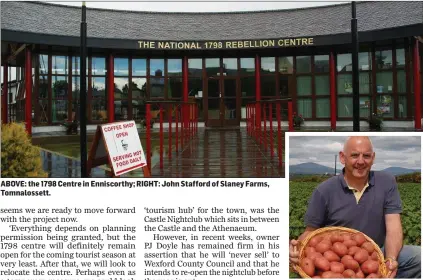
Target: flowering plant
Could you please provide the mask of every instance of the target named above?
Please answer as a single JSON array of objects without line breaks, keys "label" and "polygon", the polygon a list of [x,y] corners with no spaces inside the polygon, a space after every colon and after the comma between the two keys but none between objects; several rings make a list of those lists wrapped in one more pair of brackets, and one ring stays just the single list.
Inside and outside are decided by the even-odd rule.
[{"label": "flowering plant", "polygon": [[294,127],[299,127],[304,123],[304,119],[301,114],[299,115],[295,114],[297,113],[295,112],[294,111],[293,118]]},{"label": "flowering plant", "polygon": [[381,112],[377,112],[379,113],[374,113],[366,119],[369,124],[369,129],[372,130],[376,130],[380,131],[382,129],[383,123],[383,117]]}]

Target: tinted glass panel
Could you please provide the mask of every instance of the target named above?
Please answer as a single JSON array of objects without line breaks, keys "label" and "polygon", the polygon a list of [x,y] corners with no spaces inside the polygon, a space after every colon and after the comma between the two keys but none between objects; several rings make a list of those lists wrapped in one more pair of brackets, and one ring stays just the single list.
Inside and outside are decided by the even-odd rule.
[{"label": "tinted glass panel", "polygon": [[153,98],[164,98],[164,78],[151,78],[150,81],[150,97]]},{"label": "tinted glass panel", "polygon": [[52,98],[56,98],[67,99],[68,93],[68,84],[67,80],[65,76],[53,76],[52,79]]},{"label": "tinted glass panel", "polygon": [[314,61],[315,67],[315,72],[318,73],[325,73],[329,72],[329,55],[317,55],[314,57],[315,63]]},{"label": "tinted glass panel", "polygon": [[151,59],[150,62],[150,75],[153,76],[164,76],[164,59]]},{"label": "tinted glass panel", "polygon": [[[39,58],[39,64],[40,70],[40,74],[48,74],[48,55],[40,55]],[[3,78],[3,73],[2,76]]]},{"label": "tinted glass panel", "polygon": [[132,81],[132,98],[134,99],[145,98],[146,96],[147,79],[145,78],[133,78]]},{"label": "tinted glass panel", "polygon": [[114,61],[114,75],[117,76],[128,76],[129,74],[128,70],[129,68],[129,62],[128,58],[115,58]]},{"label": "tinted glass panel", "polygon": [[360,72],[359,75],[359,93],[362,94],[366,94],[370,93],[371,81],[371,72]]},{"label": "tinted glass panel", "polygon": [[128,78],[115,78],[114,81],[114,95],[115,99],[127,99],[129,94]]},{"label": "tinted glass panel", "polygon": [[107,71],[106,70],[106,65],[105,58],[92,57],[92,75],[105,75]]},{"label": "tinted glass panel", "polygon": [[360,106],[359,104],[360,112],[360,117],[366,118],[370,116],[371,107],[370,104],[370,98],[368,97],[360,97]]},{"label": "tinted glass panel", "polygon": [[220,60],[217,58],[209,58],[211,59],[206,59],[205,64],[206,62],[206,68],[207,76],[213,76],[220,75]]},{"label": "tinted glass panel", "polygon": [[253,76],[249,77],[247,77],[241,78],[241,97],[255,97],[255,77]]},{"label": "tinted glass panel", "polygon": [[323,75],[325,76],[315,76],[315,91],[317,95],[329,95],[330,93],[330,89],[329,76],[327,75]]},{"label": "tinted glass panel", "polygon": [[391,96],[387,95],[380,95],[382,96],[377,96],[377,111],[378,113],[383,115],[383,117],[393,117],[393,109],[394,111],[393,103],[393,99]]},{"label": "tinted glass panel", "polygon": [[240,58],[241,75],[242,74],[254,74],[255,72],[255,59],[253,58]]},{"label": "tinted glass panel", "polygon": [[297,77],[297,92],[298,96],[311,95],[312,93],[311,77],[309,76],[300,76],[302,77]]},{"label": "tinted glass panel", "polygon": [[92,96],[93,98],[97,98],[102,97],[100,98],[105,98],[105,78],[101,77],[96,77],[92,78]]},{"label": "tinted glass panel", "polygon": [[406,83],[406,78],[405,71],[403,70],[398,70],[397,73],[397,91],[400,93],[405,93],[407,92]]},{"label": "tinted glass panel", "polygon": [[39,79],[39,98],[48,98],[48,77],[46,76],[40,76]]},{"label": "tinted glass panel", "polygon": [[203,90],[202,79],[200,78],[189,78],[188,81],[188,86],[189,96],[194,96],[200,98],[204,97],[203,96]]},{"label": "tinted glass panel", "polygon": [[352,71],[352,55],[350,54],[340,54],[338,55],[337,56],[337,71],[339,72]]},{"label": "tinted glass panel", "polygon": [[376,58],[376,63],[377,67],[379,70],[384,69],[391,69],[392,67],[392,50],[384,50],[382,51],[377,51],[375,52]]},{"label": "tinted glass panel", "polygon": [[227,74],[226,75],[234,76],[237,75],[237,68],[238,70],[237,63],[237,59],[235,58],[223,58],[223,72]]},{"label": "tinted glass panel", "polygon": [[404,68],[405,66],[405,56],[404,49],[397,49],[396,52],[396,64],[398,68]]},{"label": "tinted glass panel", "polygon": [[352,94],[353,91],[352,86],[352,74],[338,74],[337,77],[337,94]]},{"label": "tinted glass panel", "polygon": [[330,117],[330,99],[328,98],[320,98],[316,99],[316,117],[321,118],[326,118]]},{"label": "tinted glass panel", "polygon": [[68,57],[66,56],[52,56],[52,73],[55,74],[67,74],[68,72]]},{"label": "tinted glass panel", "polygon": [[[80,62],[80,58],[79,56],[76,56],[72,57],[72,74],[75,75],[80,75],[80,66],[81,68]],[[88,76],[88,59],[88,57],[86,60],[86,72]]]},{"label": "tinted glass panel", "polygon": [[367,70],[371,70],[372,69],[371,66],[372,65],[371,61],[371,57],[370,53],[366,52],[363,52],[359,53],[359,70],[363,70],[363,71]]},{"label": "tinted glass panel", "polygon": [[338,97],[338,104],[337,109],[338,113],[338,117],[352,117],[353,110],[352,107],[352,97]]},{"label": "tinted glass panel", "polygon": [[399,113],[398,117],[401,118],[405,118],[407,115],[407,97],[405,96],[399,96],[398,113]]},{"label": "tinted glass panel", "polygon": [[298,115],[302,115],[303,118],[311,118],[312,116],[312,100],[309,98],[305,99],[298,99],[297,102],[298,109],[297,111]]},{"label": "tinted glass panel", "polygon": [[132,76],[146,76],[147,74],[147,63],[146,59],[133,59],[132,62]]},{"label": "tinted glass panel", "polygon": [[261,57],[261,73],[266,74],[270,73],[274,73],[275,71],[275,58],[273,57]]},{"label": "tinted glass panel", "polygon": [[168,75],[177,76],[182,76],[182,59],[168,59]]},{"label": "tinted glass panel", "polygon": [[275,96],[276,94],[276,82],[275,75],[271,75],[269,76],[261,76],[261,96]]},{"label": "tinted glass panel", "polygon": [[390,72],[384,72],[376,73],[376,85],[377,93],[392,93],[393,91],[393,73],[389,71]]},{"label": "tinted glass panel", "polygon": [[311,72],[311,57],[309,56],[298,56],[296,59],[296,69],[297,73],[307,73]]},{"label": "tinted glass panel", "polygon": [[285,74],[292,74],[293,72],[293,57],[291,56],[289,57],[280,57],[279,60],[279,72]]},{"label": "tinted glass panel", "polygon": [[202,59],[188,59],[188,67],[189,75],[192,76],[202,76]]},{"label": "tinted glass panel", "polygon": [[168,78],[168,82],[167,86],[168,92],[168,98],[176,98],[180,99],[182,96],[182,78],[180,77],[170,77],[172,78]]}]

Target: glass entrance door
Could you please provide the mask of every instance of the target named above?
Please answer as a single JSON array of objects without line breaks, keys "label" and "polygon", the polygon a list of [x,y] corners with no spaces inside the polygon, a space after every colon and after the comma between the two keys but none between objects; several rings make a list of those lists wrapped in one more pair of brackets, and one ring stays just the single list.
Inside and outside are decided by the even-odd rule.
[{"label": "glass entrance door", "polygon": [[225,126],[232,126],[239,125],[239,110],[237,102],[237,83],[235,78],[223,78],[221,80],[223,91],[222,102],[224,113],[223,111],[224,123]]},{"label": "glass entrance door", "polygon": [[216,126],[220,127],[227,126],[239,126],[240,120],[240,100],[238,93],[237,77],[238,73],[237,58],[210,58],[205,60],[207,79],[207,115],[206,126]]},{"label": "glass entrance door", "polygon": [[237,98],[237,84],[235,78],[228,78],[224,77],[220,78],[214,78],[212,77],[208,79],[208,120],[207,125],[210,126],[222,127],[223,126],[238,126],[240,118],[239,117],[239,109]]},{"label": "glass entrance door", "polygon": [[215,77],[212,77],[208,78],[208,109],[207,114],[208,118],[207,125],[210,126],[221,126],[223,125],[222,121],[221,100],[221,90],[220,79]]}]

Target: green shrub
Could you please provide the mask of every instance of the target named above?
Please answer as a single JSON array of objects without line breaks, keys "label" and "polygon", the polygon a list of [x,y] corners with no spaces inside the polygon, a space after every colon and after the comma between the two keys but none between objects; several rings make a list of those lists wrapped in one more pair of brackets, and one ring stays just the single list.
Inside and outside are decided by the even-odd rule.
[{"label": "green shrub", "polygon": [[1,176],[4,177],[14,178],[23,177],[47,177],[47,173],[43,171],[42,166],[40,152],[39,148],[32,145],[31,141],[23,126],[16,123],[11,123],[9,124],[3,124],[1,130]]}]

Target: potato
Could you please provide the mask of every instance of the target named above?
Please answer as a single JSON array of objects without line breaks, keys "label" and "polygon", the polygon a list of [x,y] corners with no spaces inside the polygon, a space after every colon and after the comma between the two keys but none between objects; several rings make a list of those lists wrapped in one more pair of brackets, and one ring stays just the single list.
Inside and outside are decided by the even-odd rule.
[{"label": "potato", "polygon": [[357,233],[352,236],[352,240],[356,242],[359,247],[365,242],[366,242],[366,240],[365,236],[361,233]]},{"label": "potato", "polygon": [[338,273],[335,273],[331,271],[326,271],[328,272],[324,272],[322,275],[322,278],[339,278],[338,275]]},{"label": "potato", "polygon": [[335,253],[333,251],[329,250],[329,251],[324,252],[323,256],[330,262],[336,261],[337,262],[341,261],[340,260],[340,257]]},{"label": "potato", "polygon": [[346,261],[349,260],[354,260],[352,256],[350,255],[346,255],[341,258],[341,263],[345,264],[344,265],[344,266],[346,265]]},{"label": "potato", "polygon": [[359,269],[358,270],[356,273],[356,278],[365,278],[365,276],[363,272]]},{"label": "potato", "polygon": [[377,261],[371,260],[366,260],[361,266],[361,270],[366,274],[377,273],[379,269],[379,263]]},{"label": "potato", "polygon": [[350,269],[346,269],[343,273],[344,278],[356,278],[355,272],[354,271]]},{"label": "potato", "polygon": [[301,268],[307,275],[312,276],[313,276],[315,272],[315,268],[314,264],[312,260],[308,258],[303,258],[300,263],[300,266]]},{"label": "potato", "polygon": [[369,254],[373,253],[374,249],[374,247],[372,243],[370,242],[366,242],[362,244],[361,248],[365,249]]},{"label": "potato", "polygon": [[350,239],[351,240],[347,240],[343,239],[346,240],[342,243],[346,246],[348,247],[346,248],[349,248],[353,246],[357,246],[357,243],[354,241]]},{"label": "potato", "polygon": [[347,260],[343,263],[346,269],[350,269],[354,271],[358,271],[356,270],[359,269],[360,265],[359,264],[356,260],[352,259],[349,259]]},{"label": "potato", "polygon": [[323,254],[325,252],[331,249],[331,244],[328,243],[324,241],[321,241],[323,242],[318,243],[315,248],[317,252],[319,252]]},{"label": "potato", "polygon": [[344,244],[340,242],[337,242],[333,244],[332,249],[338,256],[342,257],[347,254],[348,254],[348,249]]},{"label": "potato", "polygon": [[332,272],[336,273],[340,273],[342,274],[344,272],[345,268],[343,264],[339,262],[331,262],[330,264],[330,268]]},{"label": "potato", "polygon": [[311,247],[307,246],[305,250],[305,253],[307,257],[309,257],[311,253],[317,252],[316,251],[314,247]]},{"label": "potato", "polygon": [[[328,260],[325,258],[323,257],[319,257],[315,259],[314,263],[315,267],[323,271],[329,271],[330,269],[330,264]],[[325,278],[324,276],[323,278]]]},{"label": "potato", "polygon": [[380,278],[379,275],[375,274],[376,273],[372,273],[370,274],[365,278]]},{"label": "potato", "polygon": [[348,255],[349,255],[353,256],[360,248],[361,247],[353,246],[349,248],[348,251]]},{"label": "potato", "polygon": [[310,256],[306,256],[309,258],[314,262],[317,257],[323,257],[323,256],[322,254],[318,252],[313,252],[315,253],[311,253]]},{"label": "potato", "polygon": [[313,247],[314,247],[323,239],[319,236],[314,236],[316,237],[311,238],[309,242],[308,241],[308,246]]},{"label": "potato", "polygon": [[321,277],[324,278],[334,278],[332,277],[333,273],[332,271],[331,271],[327,271],[323,273]]},{"label": "potato", "polygon": [[364,249],[361,249],[361,247],[354,255],[354,259],[360,264],[361,264],[368,260],[369,256],[368,252]]},{"label": "potato", "polygon": [[371,256],[371,259],[377,261],[379,260],[379,257],[376,251],[374,251]]},{"label": "potato", "polygon": [[353,239],[352,238],[351,234],[347,233],[343,233],[345,234],[342,234],[342,236],[344,240],[345,241]]},{"label": "potato", "polygon": [[332,243],[339,242],[343,242],[344,240],[344,239],[341,235],[337,234],[333,234],[331,238]]}]

